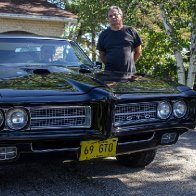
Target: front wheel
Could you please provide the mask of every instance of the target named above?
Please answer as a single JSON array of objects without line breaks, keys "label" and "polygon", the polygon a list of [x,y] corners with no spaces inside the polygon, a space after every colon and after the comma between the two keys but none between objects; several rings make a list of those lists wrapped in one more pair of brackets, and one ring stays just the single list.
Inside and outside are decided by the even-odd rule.
[{"label": "front wheel", "polygon": [[156,150],[150,150],[146,151],[138,152],[135,153],[119,155],[116,156],[117,161],[123,165],[130,167],[138,168],[142,168],[150,164],[154,159],[156,154]]}]

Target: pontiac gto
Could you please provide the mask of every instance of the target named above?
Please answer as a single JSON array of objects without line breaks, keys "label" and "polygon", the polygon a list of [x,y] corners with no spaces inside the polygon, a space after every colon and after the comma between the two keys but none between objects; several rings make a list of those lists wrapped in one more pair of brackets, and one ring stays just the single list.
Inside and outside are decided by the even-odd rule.
[{"label": "pontiac gto", "polygon": [[113,73],[101,71],[99,66],[91,61],[78,44],[73,41],[57,38],[32,36],[1,34],[0,39],[0,163],[20,161],[20,156],[28,153],[41,155],[48,154],[61,154],[66,160],[76,160],[80,161],[106,157],[115,157],[119,163],[132,167],[144,167],[152,162],[156,153],[156,149],[162,146],[175,144],[180,135],[196,126],[196,91],[178,83],[159,80],[152,77],[139,74],[133,74]]}]

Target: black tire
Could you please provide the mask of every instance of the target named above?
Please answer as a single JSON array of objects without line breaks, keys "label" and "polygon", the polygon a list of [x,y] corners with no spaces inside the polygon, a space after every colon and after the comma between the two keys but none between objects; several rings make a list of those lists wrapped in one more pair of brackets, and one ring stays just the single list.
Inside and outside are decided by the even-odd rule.
[{"label": "black tire", "polygon": [[156,154],[156,150],[148,150],[150,151],[145,151],[128,154],[118,155],[116,157],[117,161],[123,165],[130,167],[137,168],[143,168],[151,163],[154,159]]}]

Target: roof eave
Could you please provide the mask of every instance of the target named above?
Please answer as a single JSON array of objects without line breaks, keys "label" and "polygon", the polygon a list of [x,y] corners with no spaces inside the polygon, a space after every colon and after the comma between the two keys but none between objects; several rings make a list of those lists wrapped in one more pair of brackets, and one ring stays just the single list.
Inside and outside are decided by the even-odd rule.
[{"label": "roof eave", "polygon": [[62,17],[46,16],[34,15],[18,14],[12,14],[4,13],[0,13],[0,17],[8,18],[17,19],[33,20],[42,21],[51,21],[55,22],[55,21],[57,22],[72,23],[76,24],[77,23],[77,19],[76,18]]}]

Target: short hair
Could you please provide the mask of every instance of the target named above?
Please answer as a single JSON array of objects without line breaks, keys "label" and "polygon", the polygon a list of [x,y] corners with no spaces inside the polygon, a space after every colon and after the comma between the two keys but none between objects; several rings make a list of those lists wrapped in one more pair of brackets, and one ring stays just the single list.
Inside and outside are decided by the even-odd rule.
[{"label": "short hair", "polygon": [[123,15],[123,13],[120,7],[118,6],[110,6],[107,11],[107,17],[109,12],[109,11],[114,9],[118,10],[118,12],[122,17]]}]

